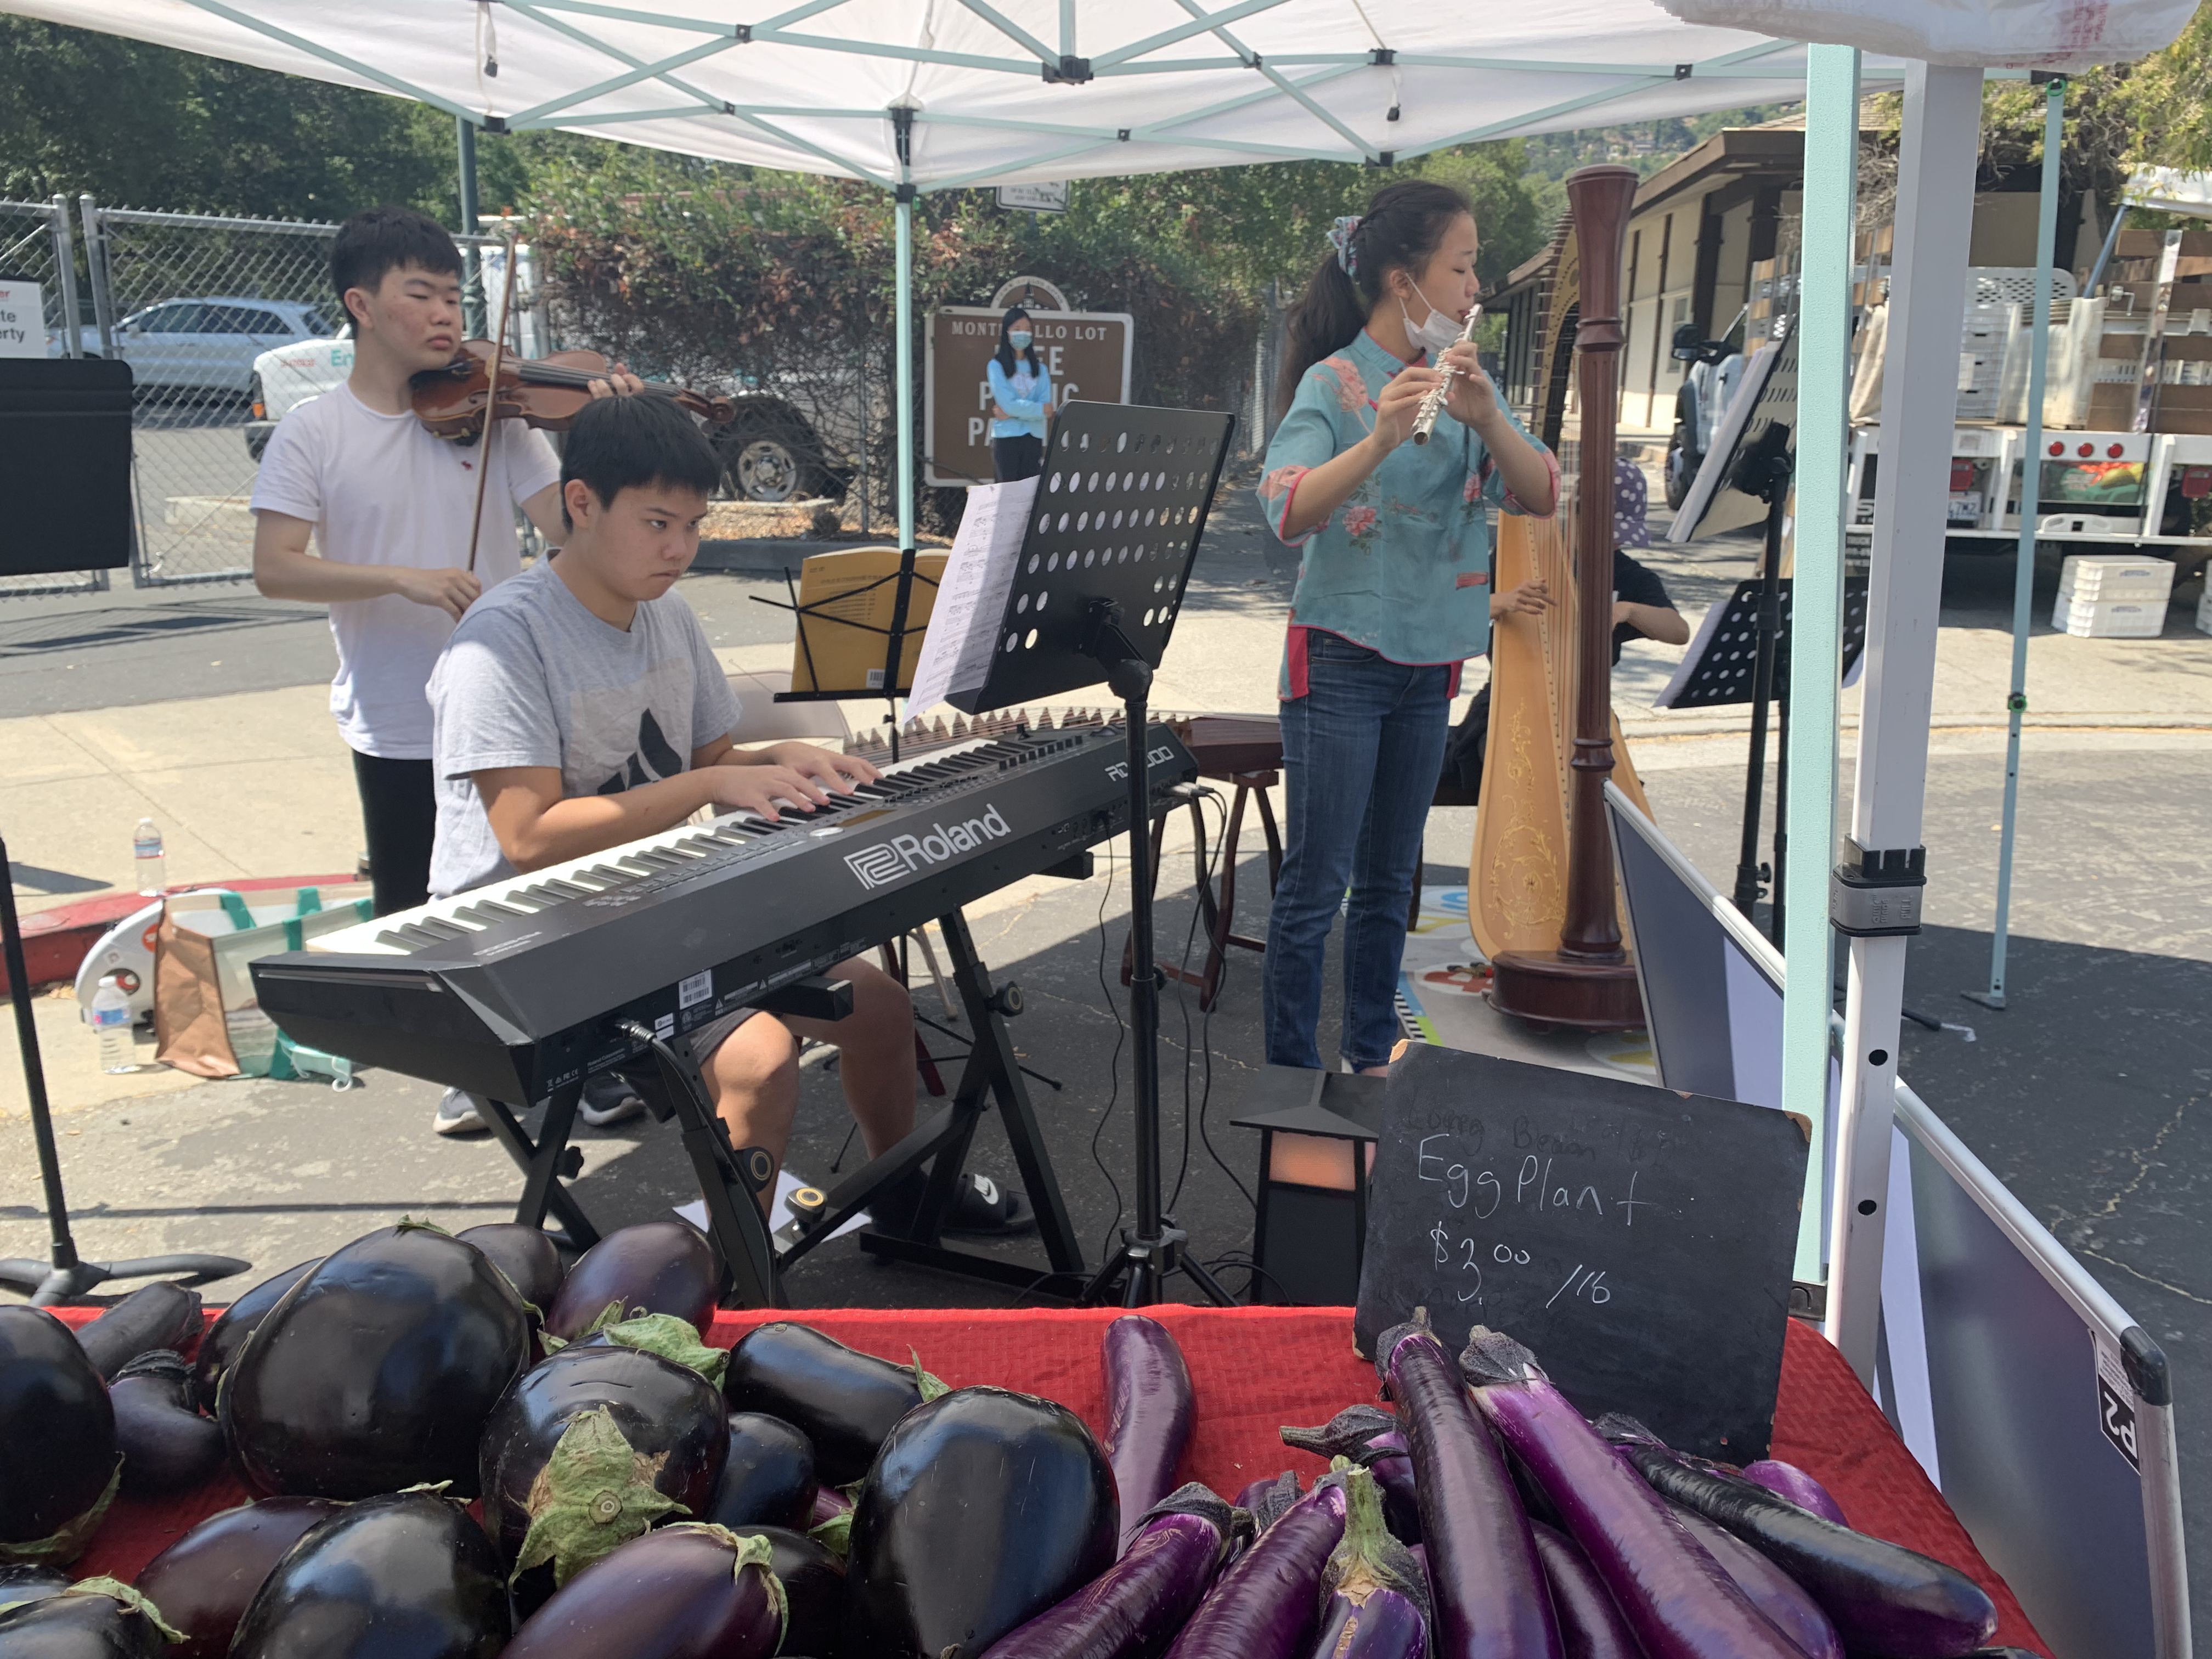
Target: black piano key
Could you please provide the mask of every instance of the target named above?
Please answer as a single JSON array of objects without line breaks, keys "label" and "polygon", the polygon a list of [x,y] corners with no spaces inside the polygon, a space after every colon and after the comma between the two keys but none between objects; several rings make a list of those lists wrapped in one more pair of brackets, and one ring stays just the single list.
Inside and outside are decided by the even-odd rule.
[{"label": "black piano key", "polygon": [[438,939],[447,940],[471,937],[470,931],[443,918],[435,916],[426,916],[408,926],[427,933]]},{"label": "black piano key", "polygon": [[592,896],[592,890],[568,880],[557,878],[550,878],[538,884],[539,890],[551,892],[566,900],[573,900]]},{"label": "black piano key", "polygon": [[397,939],[414,949],[434,948],[446,941],[439,934],[428,931],[417,923],[404,924],[380,936],[381,939]]}]

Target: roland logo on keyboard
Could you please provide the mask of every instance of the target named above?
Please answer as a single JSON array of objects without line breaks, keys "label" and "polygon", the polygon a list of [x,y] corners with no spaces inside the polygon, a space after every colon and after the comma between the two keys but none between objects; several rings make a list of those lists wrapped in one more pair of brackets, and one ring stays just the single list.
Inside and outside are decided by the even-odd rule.
[{"label": "roland logo on keyboard", "polygon": [[975,850],[990,841],[1011,836],[1011,829],[995,806],[987,806],[982,815],[951,824],[933,823],[927,835],[899,835],[846,854],[844,861],[866,888],[872,889],[896,882],[927,866],[945,862]]}]

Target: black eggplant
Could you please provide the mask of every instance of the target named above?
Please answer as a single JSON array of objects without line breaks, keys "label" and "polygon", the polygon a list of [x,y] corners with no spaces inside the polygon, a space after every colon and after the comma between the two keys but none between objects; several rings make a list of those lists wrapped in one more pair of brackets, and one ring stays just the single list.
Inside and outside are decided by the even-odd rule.
[{"label": "black eggplant", "polygon": [[138,1573],[134,1586],[162,1610],[164,1619],[183,1634],[183,1642],[169,1650],[167,1659],[224,1659],[247,1607],[277,1562],[298,1539],[342,1507],[331,1499],[277,1497],[225,1510],[205,1519],[149,1562]]},{"label": "black eggplant", "polygon": [[360,1237],[326,1257],[295,1284],[252,1333],[221,1390],[220,1418],[237,1473],[255,1492],[358,1498],[442,1481],[464,1498],[476,1494],[477,1444],[484,1419],[526,1358],[530,1328],[519,1296],[482,1251],[434,1227],[404,1223]]},{"label": "black eggplant", "polygon": [[702,1518],[739,1532],[762,1526],[804,1529],[811,1525],[817,1488],[812,1446],[798,1429],[777,1418],[753,1412],[729,1414],[729,1453],[720,1480]]},{"label": "black eggplant", "polygon": [[203,1328],[202,1300],[198,1292],[167,1281],[149,1284],[125,1297],[92,1322],[76,1329],[76,1337],[103,1380],[113,1380],[131,1361],[149,1352],[182,1350]]},{"label": "black eggplant", "polygon": [[696,1518],[705,1512],[721,1474],[730,1443],[726,1416],[719,1392],[696,1372],[648,1352],[624,1347],[577,1346],[556,1353],[518,1378],[489,1414],[482,1439],[478,1470],[484,1525],[514,1574],[519,1607],[532,1610],[580,1570],[661,1520]]},{"label": "black eggplant", "polygon": [[0,1611],[0,1659],[159,1659],[173,1634],[150,1601],[138,1592],[111,1578],[97,1577],[79,1582],[56,1594]]},{"label": "black eggplant", "polygon": [[785,1629],[785,1593],[768,1566],[772,1547],[761,1536],[736,1537],[720,1528],[684,1522],[635,1539],[579,1575],[521,1627],[507,1652],[507,1659],[767,1659],[777,1652]]},{"label": "black eggplant", "polygon": [[911,1410],[945,1392],[943,1385],[921,1369],[918,1358],[910,1367],[857,1352],[808,1327],[779,1321],[757,1327],[733,1346],[722,1386],[732,1411],[763,1413],[789,1422],[806,1435],[814,1448],[818,1480],[827,1486],[846,1486],[866,1475],[890,1430]]},{"label": "black eggplant", "polygon": [[542,1228],[510,1222],[483,1224],[462,1231],[457,1237],[483,1250],[514,1285],[522,1299],[541,1312],[554,1300],[567,1271],[556,1243]]},{"label": "black eggplant", "polygon": [[702,1232],[683,1221],[658,1221],[622,1228],[605,1237],[579,1259],[544,1310],[544,1328],[549,1334],[568,1342],[591,1331],[616,1307],[615,1319],[642,1312],[668,1313],[687,1320],[703,1335],[711,1320],[719,1282],[713,1252]]},{"label": "black eggplant", "polygon": [[765,1538],[772,1548],[768,1567],[784,1589],[787,1600],[787,1632],[779,1652],[813,1659],[836,1659],[843,1616],[846,1565],[842,1558],[805,1534],[775,1526],[749,1526],[730,1529],[739,1535]]},{"label": "black eggplant", "polygon": [[194,1487],[214,1474],[224,1461],[223,1438],[217,1423],[193,1409],[190,1368],[179,1353],[156,1349],[137,1357],[124,1367],[110,1386],[118,1445],[124,1460],[122,1490],[134,1496],[155,1496]]},{"label": "black eggplant", "polygon": [[957,1389],[910,1413],[890,1432],[856,1501],[848,1571],[847,1651],[888,1659],[974,1659],[1009,1632],[1073,1593],[1113,1563],[1118,1549],[1118,1508],[1112,1475],[1103,1454],[1079,1418],[1058,1403],[995,1388]]},{"label": "black eggplant", "polygon": [[319,1263],[320,1257],[297,1264],[249,1289],[231,1304],[204,1332],[194,1362],[193,1375],[197,1405],[205,1413],[216,1413],[221,1378],[234,1363],[247,1338],[289,1289]]},{"label": "black eggplant", "polygon": [[113,1410],[105,1385],[74,1334],[43,1309],[18,1304],[0,1306],[0,1559],[64,1565],[80,1554],[111,1501],[120,1477]]},{"label": "black eggplant", "polygon": [[54,1595],[67,1588],[71,1582],[67,1574],[57,1570],[31,1564],[12,1564],[0,1566],[0,1609]]},{"label": "black eggplant", "polygon": [[567,1346],[624,1346],[645,1351],[691,1369],[719,1389],[726,1367],[729,1350],[702,1343],[698,1330],[688,1321],[673,1314],[645,1312],[604,1324],[571,1346],[549,1334],[541,1340],[550,1352]]},{"label": "black eggplant", "polygon": [[233,1659],[495,1659],[512,1631],[501,1564],[489,1541],[460,1504],[426,1491],[372,1497],[345,1506],[312,1528],[281,1559],[251,1601],[228,1652]]}]

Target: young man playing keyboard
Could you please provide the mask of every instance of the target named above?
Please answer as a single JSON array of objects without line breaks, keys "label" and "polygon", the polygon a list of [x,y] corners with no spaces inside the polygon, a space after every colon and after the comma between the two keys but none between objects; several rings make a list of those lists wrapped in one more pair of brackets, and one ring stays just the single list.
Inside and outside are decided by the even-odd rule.
[{"label": "young man playing keyboard", "polygon": [[[776,823],[878,779],[867,762],[794,741],[741,750],[730,738],[740,708],[695,615],[674,586],[692,562],[720,462],[688,415],[664,398],[640,396],[594,401],[579,414],[568,436],[559,488],[567,538],[562,550],[480,598],[463,617],[429,681],[438,811],[429,885],[437,898],[592,855],[678,827],[699,811],[744,810]],[[797,1036],[837,1045],[845,1096],[871,1157],[889,1149],[914,1127],[915,1066],[913,1012],[905,989],[872,963],[852,959],[834,970],[854,986],[854,1012],[835,1024],[738,1010],[690,1034],[709,1093],[737,1147],[763,1146],[781,1164],[797,1106]],[[1006,1232],[1030,1224],[1022,1195],[966,1176],[948,1231]],[[919,1198],[919,1182],[877,1206],[888,1225]]]}]

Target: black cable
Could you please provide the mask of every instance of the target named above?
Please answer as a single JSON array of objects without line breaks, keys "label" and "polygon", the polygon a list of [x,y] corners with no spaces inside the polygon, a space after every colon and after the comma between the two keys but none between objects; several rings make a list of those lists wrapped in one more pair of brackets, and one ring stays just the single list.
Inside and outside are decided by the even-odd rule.
[{"label": "black cable", "polygon": [[1218,1277],[1218,1270],[1224,1267],[1244,1269],[1249,1274],[1243,1301],[1248,1304],[1253,1304],[1258,1279],[1266,1279],[1283,1298],[1281,1305],[1298,1305],[1281,1281],[1256,1262],[1247,1252],[1231,1251],[1201,1264]]},{"label": "black cable", "polygon": [[[1205,897],[1212,892],[1224,849],[1227,810],[1218,791],[1202,785],[1198,791],[1201,827],[1205,799],[1212,799],[1217,811],[1217,832],[1212,854],[1200,875],[1200,886],[1194,899],[1191,921],[1179,966],[1181,973],[1187,973],[1198,925],[1205,912]],[[1192,1060],[1191,1024],[1186,981],[1179,977],[1174,981],[1183,1029],[1182,1145],[1174,1189],[1164,1207],[1171,1213],[1176,1207],[1187,1177],[1189,1162],[1191,1116],[1190,1076]],[[1211,1005],[1205,1009],[1203,1030],[1210,1029]],[[1206,1073],[1210,1087],[1210,1052],[1206,1057]],[[1218,984],[1213,1003],[1218,1005]]]},{"label": "black cable", "polygon": [[1118,1103],[1120,1058],[1127,1036],[1127,1028],[1109,987],[1105,971],[1106,942],[1106,909],[1110,900],[1115,863],[1111,839],[1105,843],[1108,866],[1107,878],[1097,914],[1098,947],[1096,975],[1109,1011],[1117,1025],[1117,1036],[1109,1066],[1109,1101],[1095,1129],[1090,1150],[1094,1162],[1115,1197],[1116,1209],[1101,1243],[1101,1260],[1112,1253],[1112,1244],[1126,1207],[1118,1187],[1099,1151],[1100,1139]]}]

